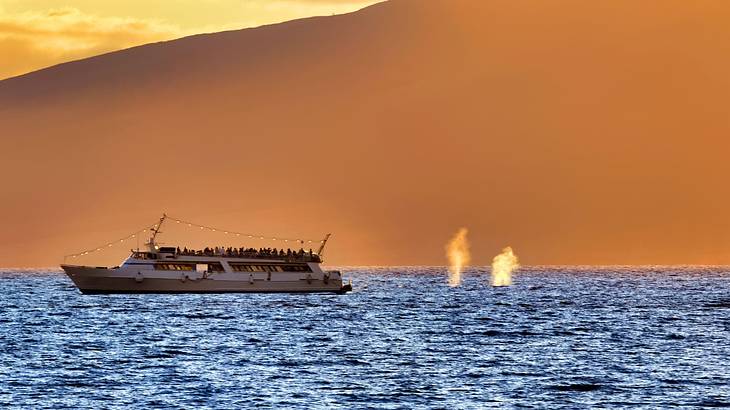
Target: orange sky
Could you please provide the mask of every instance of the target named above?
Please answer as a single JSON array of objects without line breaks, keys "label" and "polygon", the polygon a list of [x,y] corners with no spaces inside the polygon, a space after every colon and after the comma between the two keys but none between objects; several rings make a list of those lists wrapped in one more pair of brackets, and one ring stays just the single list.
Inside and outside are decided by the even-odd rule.
[{"label": "orange sky", "polygon": [[146,43],[171,39],[193,34],[243,28],[309,16],[348,12],[376,2],[375,0],[166,0],[0,0],[0,79],[21,74],[51,65]]}]

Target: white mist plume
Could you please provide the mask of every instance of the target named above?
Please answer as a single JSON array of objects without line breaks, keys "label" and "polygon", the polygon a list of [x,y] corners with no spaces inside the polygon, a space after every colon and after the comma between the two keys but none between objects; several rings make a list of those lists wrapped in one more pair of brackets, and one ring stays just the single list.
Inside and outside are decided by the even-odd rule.
[{"label": "white mist plume", "polygon": [[461,228],[448,243],[446,246],[446,252],[449,262],[449,273],[450,273],[448,282],[450,286],[454,287],[461,285],[461,275],[464,267],[470,263],[470,258],[469,243],[467,238],[468,230],[465,228]]},{"label": "white mist plume", "polygon": [[493,258],[491,277],[491,282],[492,286],[508,286],[512,284],[512,272],[520,267],[518,258],[514,253],[511,247],[507,247],[503,249],[502,253]]}]

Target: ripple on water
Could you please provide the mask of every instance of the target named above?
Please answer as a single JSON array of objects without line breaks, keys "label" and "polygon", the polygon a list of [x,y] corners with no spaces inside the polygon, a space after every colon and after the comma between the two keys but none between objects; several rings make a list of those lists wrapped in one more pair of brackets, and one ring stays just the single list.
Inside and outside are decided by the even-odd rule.
[{"label": "ripple on water", "polygon": [[0,404],[24,408],[124,408],[128,407],[229,408],[258,406],[272,408],[381,408],[586,407],[727,407],[730,402],[730,374],[726,369],[730,349],[730,275],[722,268],[638,268],[522,268],[511,288],[491,289],[483,269],[466,272],[462,288],[447,287],[443,268],[343,268],[353,279],[355,291],[347,295],[129,295],[83,296],[58,271],[0,270]]}]

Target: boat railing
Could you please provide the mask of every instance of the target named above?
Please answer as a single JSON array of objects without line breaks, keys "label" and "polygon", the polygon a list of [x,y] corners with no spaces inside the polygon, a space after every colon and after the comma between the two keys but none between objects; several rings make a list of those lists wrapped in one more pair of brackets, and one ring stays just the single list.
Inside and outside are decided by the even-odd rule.
[{"label": "boat railing", "polygon": [[216,257],[242,259],[252,259],[281,260],[287,262],[310,262],[321,263],[321,258],[319,255],[306,253],[302,255],[276,255],[263,253],[230,253],[222,252],[224,253],[208,252],[183,252],[177,253],[173,254],[177,257],[183,256],[202,257]]}]

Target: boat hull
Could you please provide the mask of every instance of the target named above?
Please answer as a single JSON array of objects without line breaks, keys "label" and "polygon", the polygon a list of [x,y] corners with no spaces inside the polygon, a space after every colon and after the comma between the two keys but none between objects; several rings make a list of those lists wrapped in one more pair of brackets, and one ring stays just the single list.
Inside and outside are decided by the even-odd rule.
[{"label": "boat hull", "polygon": [[144,274],[117,269],[112,269],[62,265],[64,271],[83,294],[148,293],[344,293],[351,289],[348,285],[343,286],[341,279],[308,277],[303,279],[299,275],[284,277],[247,277],[243,275],[224,274],[207,277],[193,272],[161,274],[154,276],[146,272]]}]

